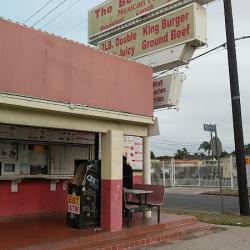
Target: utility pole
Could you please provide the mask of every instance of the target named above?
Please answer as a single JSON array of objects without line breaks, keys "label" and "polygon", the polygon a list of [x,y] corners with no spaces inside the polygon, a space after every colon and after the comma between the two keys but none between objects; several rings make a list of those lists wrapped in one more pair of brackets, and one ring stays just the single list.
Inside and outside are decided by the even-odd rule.
[{"label": "utility pole", "polygon": [[249,215],[249,208],[248,191],[246,173],[245,153],[243,133],[242,122],[241,110],[240,95],[238,77],[237,62],[235,45],[234,28],[232,10],[232,5],[231,0],[223,0],[224,2],[225,23],[226,29],[227,42],[228,58],[229,71],[230,79],[231,97],[232,107],[233,121],[235,142],[235,146],[237,169],[237,173],[239,194],[240,214],[245,216]]}]

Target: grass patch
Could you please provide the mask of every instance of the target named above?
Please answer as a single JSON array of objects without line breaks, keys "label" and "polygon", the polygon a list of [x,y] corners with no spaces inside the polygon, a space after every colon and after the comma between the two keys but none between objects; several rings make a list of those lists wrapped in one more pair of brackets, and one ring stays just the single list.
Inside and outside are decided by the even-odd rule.
[{"label": "grass patch", "polygon": [[161,210],[168,213],[171,213],[183,215],[191,215],[197,217],[198,221],[211,224],[222,225],[229,225],[245,227],[250,227],[250,216],[241,216],[237,214],[219,214],[206,212],[188,211],[184,210],[166,209]]},{"label": "grass patch", "polygon": [[[223,195],[226,196],[239,196],[238,191],[238,189],[234,189],[226,188],[227,189],[223,189]],[[209,191],[203,192],[200,194],[207,195],[220,195],[220,190],[216,190],[214,191]],[[248,188],[248,197],[250,197],[250,188]]]}]

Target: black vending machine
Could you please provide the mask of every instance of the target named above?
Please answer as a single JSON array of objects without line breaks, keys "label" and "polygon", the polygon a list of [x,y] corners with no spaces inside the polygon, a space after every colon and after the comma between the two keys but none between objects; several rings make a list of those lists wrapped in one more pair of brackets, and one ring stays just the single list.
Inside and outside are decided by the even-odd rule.
[{"label": "black vending machine", "polygon": [[100,225],[100,200],[101,166],[101,162],[96,160],[80,160],[75,162],[76,169],[75,170],[75,177],[73,183],[70,183],[68,187],[68,199],[67,224],[72,227],[80,229],[84,228],[99,227]]}]

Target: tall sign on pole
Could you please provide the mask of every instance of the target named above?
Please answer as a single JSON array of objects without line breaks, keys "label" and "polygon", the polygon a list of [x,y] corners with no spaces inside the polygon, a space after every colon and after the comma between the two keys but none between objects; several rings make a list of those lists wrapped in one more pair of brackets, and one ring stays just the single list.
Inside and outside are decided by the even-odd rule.
[{"label": "tall sign on pole", "polygon": [[246,173],[245,154],[244,141],[243,134],[242,121],[241,110],[240,95],[238,77],[237,62],[235,46],[234,27],[233,22],[232,7],[231,0],[224,0],[224,4],[225,20],[227,40],[228,60],[230,80],[231,95],[232,109],[234,130],[235,144],[236,159],[237,167],[237,173],[239,194],[240,214],[243,215],[250,215],[249,210],[248,190]]},{"label": "tall sign on pole", "polygon": [[163,50],[182,44],[188,43],[196,47],[198,47],[206,44],[207,40],[206,23],[206,12],[204,8],[196,3],[191,4],[169,13],[131,29],[109,38],[98,43],[99,49],[128,59],[133,57],[133,59],[151,54],[156,51]]},{"label": "tall sign on pole", "polygon": [[155,78],[153,84],[153,102],[154,110],[169,107],[167,108],[178,107],[181,93],[184,79],[184,76],[178,73],[174,73],[176,74],[170,74],[166,76]]},{"label": "tall sign on pole", "polygon": [[144,23],[147,21],[152,20],[166,13],[180,8],[187,5],[195,2],[201,5],[205,5],[215,0],[108,0],[100,4],[88,12],[88,33],[89,43],[96,45],[100,41],[108,37]]}]

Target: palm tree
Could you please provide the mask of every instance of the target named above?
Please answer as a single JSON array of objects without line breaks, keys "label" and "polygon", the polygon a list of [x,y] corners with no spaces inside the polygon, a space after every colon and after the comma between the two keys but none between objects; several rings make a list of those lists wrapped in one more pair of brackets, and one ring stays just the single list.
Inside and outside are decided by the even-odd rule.
[{"label": "palm tree", "polygon": [[248,145],[245,145],[245,152],[248,156],[250,153],[250,144],[246,144]]},{"label": "palm tree", "polygon": [[156,158],[154,153],[155,152],[151,151],[151,159],[155,159]]},{"label": "palm tree", "polygon": [[208,152],[208,155],[210,155],[211,147],[210,143],[206,141],[203,141],[200,145],[198,151],[201,150],[205,151],[203,152]]},{"label": "palm tree", "polygon": [[187,159],[190,155],[190,154],[184,146],[182,149],[178,149],[176,153],[175,154],[175,159]]}]

